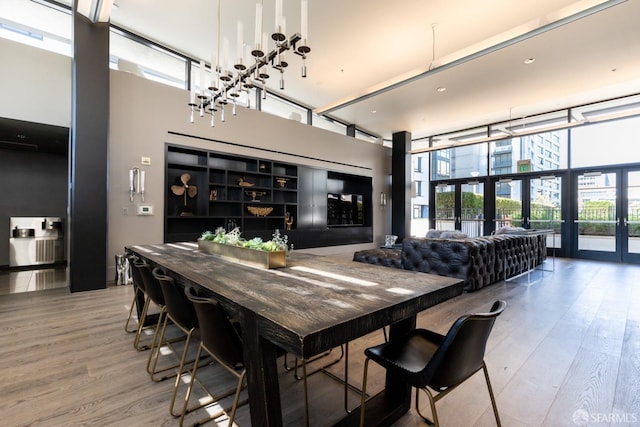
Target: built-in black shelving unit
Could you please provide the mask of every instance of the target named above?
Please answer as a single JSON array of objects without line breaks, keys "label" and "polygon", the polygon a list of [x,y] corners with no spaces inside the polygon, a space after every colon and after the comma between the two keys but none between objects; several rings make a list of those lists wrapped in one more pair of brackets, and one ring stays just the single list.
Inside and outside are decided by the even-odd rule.
[{"label": "built-in black shelving unit", "polygon": [[[269,240],[276,229],[289,236],[289,240],[297,248],[304,248],[364,242],[372,242],[371,178],[326,171],[268,159],[247,157],[166,144],[166,161],[165,242],[194,241],[206,230],[213,231],[219,227],[230,229],[238,227],[246,238],[259,237]],[[349,191],[363,195],[364,221],[356,226],[337,229],[327,227],[327,193]],[[189,178],[187,186],[197,186],[197,194],[193,197],[173,194],[171,185],[183,185],[181,177]]]}]

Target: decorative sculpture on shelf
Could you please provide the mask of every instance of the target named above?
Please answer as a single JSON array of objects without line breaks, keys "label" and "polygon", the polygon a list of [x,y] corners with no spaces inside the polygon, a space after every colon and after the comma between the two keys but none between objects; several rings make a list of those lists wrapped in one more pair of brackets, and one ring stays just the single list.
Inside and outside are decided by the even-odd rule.
[{"label": "decorative sculpture on shelf", "polygon": [[255,184],[245,180],[244,177],[242,177],[237,180],[239,186],[246,187],[253,187]]},{"label": "decorative sculpture on shelf", "polygon": [[245,193],[246,195],[251,197],[253,199],[250,201],[255,202],[260,202],[260,200],[258,198],[258,197],[266,195],[267,193],[263,191],[245,191]]},{"label": "decorative sculpture on shelf", "polygon": [[190,198],[194,198],[197,194],[197,187],[193,185],[188,184],[191,178],[191,175],[187,173],[183,173],[179,178],[182,185],[171,185],[171,191],[177,196],[184,196],[184,206],[179,209],[180,216],[189,216],[193,214],[191,210],[187,204],[187,196]]},{"label": "decorative sculpture on shelf", "polygon": [[285,216],[285,220],[286,230],[290,231],[293,223],[293,217],[290,212],[286,212]]},{"label": "decorative sculpture on shelf", "polygon": [[212,201],[216,201],[217,199],[217,191],[218,190],[214,189],[210,191],[209,200]]},{"label": "decorative sculpture on shelf", "polygon": [[281,186],[279,187],[284,188],[289,179],[288,178],[280,177],[276,177],[276,182]]}]

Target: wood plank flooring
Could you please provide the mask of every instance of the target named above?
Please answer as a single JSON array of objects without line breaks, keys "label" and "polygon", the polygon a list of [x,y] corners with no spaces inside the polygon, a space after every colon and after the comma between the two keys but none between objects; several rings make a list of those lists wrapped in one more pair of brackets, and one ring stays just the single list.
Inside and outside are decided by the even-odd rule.
[{"label": "wood plank flooring", "polygon": [[[526,276],[508,283],[500,282],[477,292],[465,294],[422,313],[417,325],[444,333],[456,318],[463,313],[487,310],[495,299],[506,299],[508,307],[497,320],[489,342],[486,358],[504,426],[640,426],[640,266],[557,259],[554,272],[534,272],[529,283]],[[133,294],[130,285],[71,295],[64,288],[0,296],[0,424],[8,426],[66,426],[77,425],[110,426],[175,426],[179,423],[167,412],[174,380],[156,383],[150,380],[145,370],[148,352],[138,352],[132,347],[133,335],[125,333],[123,327]],[[437,404],[442,426],[491,426],[495,424],[483,377],[479,374]],[[344,414],[341,385],[318,373],[309,379],[312,426],[329,426]],[[279,362],[284,423],[289,426],[303,426],[304,414],[302,386]],[[383,341],[382,332],[375,332],[350,344],[350,382],[361,385],[363,348]],[[203,383],[232,387],[234,379],[214,365],[203,368]],[[374,392],[382,386],[384,372],[372,363],[369,390]],[[400,427],[424,425],[413,410],[394,425]],[[248,408],[244,406],[237,413],[236,426],[250,426]],[[351,391],[348,398],[350,407],[358,405],[359,396]],[[338,375],[343,374],[343,363],[329,368]],[[161,364],[174,363],[173,355],[162,356]],[[427,399],[421,398],[423,412],[429,414]],[[216,420],[219,425],[227,425],[227,419],[224,415]],[[205,396],[198,388],[197,397]]]}]

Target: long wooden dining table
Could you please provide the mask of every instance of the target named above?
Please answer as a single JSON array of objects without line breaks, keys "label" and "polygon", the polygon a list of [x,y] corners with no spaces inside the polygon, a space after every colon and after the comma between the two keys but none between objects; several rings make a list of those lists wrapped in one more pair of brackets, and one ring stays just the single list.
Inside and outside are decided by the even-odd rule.
[{"label": "long wooden dining table", "polygon": [[[202,287],[220,301],[227,311],[241,323],[251,419],[254,426],[279,426],[283,424],[275,349],[279,347],[296,356],[305,360],[386,326],[390,326],[390,339],[416,327],[416,314],[428,308],[461,294],[463,290],[463,281],[457,279],[297,252],[289,255],[286,268],[268,269],[254,267],[200,251],[194,242],[151,245],[127,246],[126,251],[162,268],[180,284]],[[411,403],[411,388],[387,374],[384,390],[367,401],[367,425],[388,425],[408,411]],[[359,411],[355,410],[335,425],[358,425]]]}]

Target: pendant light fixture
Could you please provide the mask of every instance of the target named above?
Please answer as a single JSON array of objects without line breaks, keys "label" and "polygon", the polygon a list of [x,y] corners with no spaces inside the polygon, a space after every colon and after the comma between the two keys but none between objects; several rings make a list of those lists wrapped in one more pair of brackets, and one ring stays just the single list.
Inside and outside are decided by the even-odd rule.
[{"label": "pendant light fixture", "polygon": [[[220,110],[220,121],[225,122],[225,106],[231,101],[233,115],[237,115],[237,101],[242,91],[248,94],[252,89],[260,88],[264,100],[266,96],[266,82],[270,77],[268,70],[270,66],[280,73],[279,88],[285,90],[285,71],[289,64],[285,55],[289,50],[302,59],[301,75],[304,79],[307,75],[306,59],[311,50],[308,44],[308,0],[300,0],[301,21],[301,31],[286,37],[286,18],[283,12],[283,0],[275,0],[275,26],[270,38],[263,30],[263,0],[257,0],[256,7],[253,46],[245,48],[244,37],[244,25],[241,21],[237,22],[235,61],[231,68],[229,64],[229,42],[227,38],[221,38],[221,17],[220,0],[217,1],[217,39],[216,54],[211,63],[212,78],[210,84],[206,85],[206,66],[204,61],[200,61],[200,91],[196,94],[194,81],[191,82],[190,101],[188,105],[190,109],[190,122],[194,123],[194,114],[197,110],[202,118],[206,114],[211,114],[211,127],[215,126],[215,113]],[[269,48],[269,38],[273,43],[273,47]],[[249,66],[249,60],[252,56],[254,62]],[[251,108],[251,103],[247,102],[247,108]],[[222,39],[222,56],[220,55],[221,47]]]}]

